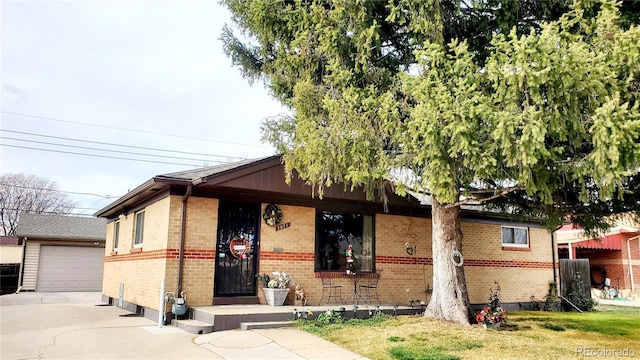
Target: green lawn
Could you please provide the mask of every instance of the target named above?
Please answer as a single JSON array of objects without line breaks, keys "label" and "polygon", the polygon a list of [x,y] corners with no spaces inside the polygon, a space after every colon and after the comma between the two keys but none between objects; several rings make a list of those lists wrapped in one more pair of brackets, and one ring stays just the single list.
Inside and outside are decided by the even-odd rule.
[{"label": "green lawn", "polygon": [[[508,324],[497,330],[487,330],[477,325],[467,327],[429,319],[419,316],[386,316],[363,320],[341,322],[335,317],[321,321],[309,321],[300,324],[301,328],[371,359],[396,359],[407,360],[436,359],[543,359],[581,358],[585,354],[598,355],[604,351],[628,351],[617,356],[635,352],[635,357],[640,357],[640,308],[598,307],[596,311],[587,313],[557,312],[517,312],[508,314]],[[610,357],[605,355],[594,358]]]}]

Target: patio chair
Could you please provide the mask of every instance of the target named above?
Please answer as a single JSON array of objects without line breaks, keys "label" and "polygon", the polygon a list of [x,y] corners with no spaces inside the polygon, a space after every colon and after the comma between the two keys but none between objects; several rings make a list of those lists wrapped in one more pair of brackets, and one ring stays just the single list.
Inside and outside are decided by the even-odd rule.
[{"label": "patio chair", "polygon": [[322,296],[320,300],[319,305],[321,305],[323,300],[325,297],[325,293],[328,293],[326,304],[330,304],[331,298],[335,298],[340,299],[341,305],[343,302],[341,295],[341,291],[342,285],[338,285],[332,284],[332,279],[329,274],[325,274],[321,273],[320,275],[322,282],[323,287],[323,291]]},{"label": "patio chair", "polygon": [[380,276],[382,270],[378,270],[376,273],[366,278],[365,283],[358,285],[358,290],[360,297],[358,298],[362,298],[365,304],[367,303],[371,303],[372,299],[376,299],[379,305],[381,305],[377,291]]}]

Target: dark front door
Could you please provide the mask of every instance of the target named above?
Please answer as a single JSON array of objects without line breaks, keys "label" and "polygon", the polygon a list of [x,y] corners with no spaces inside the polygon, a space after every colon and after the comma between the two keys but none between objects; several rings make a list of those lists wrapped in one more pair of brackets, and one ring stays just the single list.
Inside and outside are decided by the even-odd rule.
[{"label": "dark front door", "polygon": [[214,297],[252,296],[256,295],[256,270],[258,258],[260,206],[259,204],[220,201],[219,207],[217,243],[214,290]]}]

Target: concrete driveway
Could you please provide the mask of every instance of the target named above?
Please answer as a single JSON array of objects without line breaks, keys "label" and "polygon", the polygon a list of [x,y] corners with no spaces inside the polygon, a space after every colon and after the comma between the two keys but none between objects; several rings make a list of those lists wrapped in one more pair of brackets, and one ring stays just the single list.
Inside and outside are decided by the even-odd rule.
[{"label": "concrete driveway", "polygon": [[361,356],[324,340],[296,329],[281,329],[242,331],[238,330],[226,331],[203,335],[195,335],[173,327],[159,327],[156,323],[141,317],[123,316],[131,313],[111,306],[103,306],[100,293],[22,293],[0,296],[0,358],[4,360],[33,359],[328,359],[363,359]]},{"label": "concrete driveway", "polygon": [[101,306],[101,295],[97,293],[22,293],[0,296],[0,358],[5,359],[178,359],[212,359],[212,353],[193,343],[193,335],[180,330],[172,333],[154,334],[146,330],[145,327],[159,328],[149,320],[139,317],[121,317],[129,312],[110,306]]}]

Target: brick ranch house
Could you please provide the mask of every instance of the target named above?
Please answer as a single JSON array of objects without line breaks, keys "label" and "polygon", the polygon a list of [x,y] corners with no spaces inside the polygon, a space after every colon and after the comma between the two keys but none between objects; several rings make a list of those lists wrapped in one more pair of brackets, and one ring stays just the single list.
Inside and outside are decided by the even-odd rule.
[{"label": "brick ranch house", "polygon": [[[165,291],[185,292],[187,307],[266,302],[255,275],[279,270],[291,274],[293,281],[304,286],[309,305],[317,305],[323,293],[321,274],[332,276],[334,284],[342,285],[342,299],[348,298],[354,288],[351,280],[345,277],[345,251],[349,243],[353,245],[356,270],[374,272],[381,269],[378,293],[382,304],[408,305],[411,300],[428,300],[432,281],[431,231],[430,208],[413,197],[389,196],[387,212],[381,201],[367,201],[363,191],[346,191],[342,184],[326,188],[322,199],[312,196],[312,188],[299,179],[292,179],[291,185],[285,184],[283,167],[279,156],[155,176],[95,214],[108,220],[103,289],[103,301],[113,304],[122,299],[124,308],[140,312],[153,319],[157,317],[161,279],[165,279]],[[501,286],[503,301],[517,307],[528,304],[530,296],[543,297],[555,275],[555,252],[551,234],[538,224],[513,222],[496,214],[463,209],[462,218],[464,267],[471,303],[484,305],[496,281]],[[291,290],[286,304],[292,304],[295,293]],[[272,218],[280,220],[276,227]],[[415,247],[412,255],[407,247]]]}]

